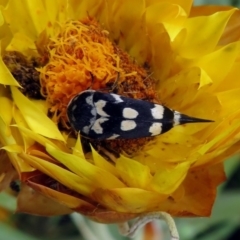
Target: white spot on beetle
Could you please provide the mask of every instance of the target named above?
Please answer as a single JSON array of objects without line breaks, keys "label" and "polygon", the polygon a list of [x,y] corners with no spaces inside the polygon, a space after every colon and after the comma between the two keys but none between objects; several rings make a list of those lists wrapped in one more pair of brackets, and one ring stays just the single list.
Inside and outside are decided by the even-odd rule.
[{"label": "white spot on beetle", "polygon": [[103,122],[108,121],[108,118],[100,118],[98,119],[94,122],[94,123],[91,128],[94,132],[98,134],[102,134],[103,133],[103,129],[101,125]]},{"label": "white spot on beetle", "polygon": [[151,113],[153,118],[156,119],[163,119],[164,109],[164,107],[160,105],[156,104],[154,104],[155,107],[151,109]]},{"label": "white spot on beetle", "polygon": [[86,133],[84,134],[89,134],[90,127],[89,126],[85,126],[82,128],[82,132]]},{"label": "white spot on beetle", "polygon": [[86,98],[86,103],[92,106],[93,106],[93,94],[92,94],[87,97]]},{"label": "white spot on beetle", "polygon": [[118,138],[120,135],[116,134],[114,134],[108,138],[106,138],[110,140]]},{"label": "white spot on beetle", "polygon": [[91,115],[92,113],[94,120],[96,118],[97,112],[95,107],[94,106],[91,110]]},{"label": "white spot on beetle", "polygon": [[103,109],[103,108],[107,103],[107,102],[103,100],[98,100],[100,101],[95,102],[95,105],[97,113],[101,116],[105,117],[109,117],[109,116]]},{"label": "white spot on beetle", "polygon": [[75,105],[72,106],[72,110],[70,111],[74,111],[77,107],[76,103]]},{"label": "white spot on beetle", "polygon": [[111,93],[113,94],[110,94],[115,100],[116,103],[124,102],[119,95],[115,94]]},{"label": "white spot on beetle", "polygon": [[153,136],[161,134],[162,130],[162,123],[158,123],[156,122],[154,123],[150,126],[149,131],[151,134],[151,136]]},{"label": "white spot on beetle", "polygon": [[74,115],[71,115],[71,120],[74,122],[76,122],[76,117],[75,119]]},{"label": "white spot on beetle", "polygon": [[182,114],[176,111],[174,111],[174,115],[173,122],[174,122],[173,126],[179,125],[180,123],[181,115]]},{"label": "white spot on beetle", "polygon": [[123,117],[128,119],[132,119],[136,118],[139,114],[137,111],[131,108],[124,108],[123,111]]},{"label": "white spot on beetle", "polygon": [[135,129],[137,125],[135,121],[131,120],[125,120],[121,122],[121,130],[124,131],[129,131],[134,129],[134,127]]}]

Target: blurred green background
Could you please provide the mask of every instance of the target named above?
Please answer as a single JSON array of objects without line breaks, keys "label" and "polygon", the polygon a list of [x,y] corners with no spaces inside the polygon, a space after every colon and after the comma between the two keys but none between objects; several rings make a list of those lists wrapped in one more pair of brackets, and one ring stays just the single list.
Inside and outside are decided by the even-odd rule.
[{"label": "blurred green background", "polygon": [[[94,223],[80,216],[73,215],[71,216],[51,217],[51,218],[32,216],[24,214],[10,214],[7,220],[0,223],[0,240],[87,240],[127,240],[128,238],[122,237],[118,232],[116,225],[106,225]],[[218,197],[215,203],[211,218],[186,218],[176,219],[176,223],[182,240],[235,240],[240,239],[240,155],[233,157],[225,162],[226,173],[228,177],[228,181],[219,187],[218,193]],[[0,208],[6,209],[6,217],[9,213],[14,212],[16,204],[15,198],[5,193],[0,193]],[[222,0],[196,0],[195,5],[209,4],[228,5],[236,6],[240,7],[240,0],[234,0],[230,1]],[[156,225],[163,228],[163,232],[167,232],[165,224],[160,221],[156,221]],[[134,239],[139,240],[143,238],[140,230]],[[0,215],[0,219],[5,217]]]}]

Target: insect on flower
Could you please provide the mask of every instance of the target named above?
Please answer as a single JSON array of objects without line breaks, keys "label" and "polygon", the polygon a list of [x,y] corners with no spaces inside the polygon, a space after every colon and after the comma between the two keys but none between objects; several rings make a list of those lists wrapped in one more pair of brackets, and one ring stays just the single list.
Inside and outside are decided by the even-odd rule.
[{"label": "insect on flower", "polygon": [[72,98],[67,108],[67,113],[69,121],[74,130],[78,131],[84,136],[88,138],[99,140],[124,139],[133,139],[154,136],[162,134],[168,131],[172,128],[177,125],[188,123],[207,122],[213,122],[210,120],[196,118],[185,115],[159,104],[155,104],[147,101],[125,97],[111,93],[105,93],[93,90],[86,90]]}]

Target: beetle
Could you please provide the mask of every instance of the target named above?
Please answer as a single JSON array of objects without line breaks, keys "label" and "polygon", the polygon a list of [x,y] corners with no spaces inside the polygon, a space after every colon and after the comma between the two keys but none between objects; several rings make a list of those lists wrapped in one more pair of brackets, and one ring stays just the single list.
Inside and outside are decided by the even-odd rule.
[{"label": "beetle", "polygon": [[212,122],[212,120],[191,117],[169,108],[162,105],[143,100],[126,97],[112,93],[108,93],[92,90],[85,90],[72,98],[67,107],[67,114],[70,124],[74,130],[81,133],[84,136],[91,139],[100,140],[123,139],[132,139],[155,136],[165,133],[175,126],[188,123],[207,122]]}]

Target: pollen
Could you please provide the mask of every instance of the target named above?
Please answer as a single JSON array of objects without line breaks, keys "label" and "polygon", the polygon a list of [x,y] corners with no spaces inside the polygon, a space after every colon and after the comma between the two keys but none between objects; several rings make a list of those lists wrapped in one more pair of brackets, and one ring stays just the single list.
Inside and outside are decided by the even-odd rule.
[{"label": "pollen", "polygon": [[[155,80],[151,78],[151,74],[143,67],[138,65],[128,54],[118,47],[116,43],[110,39],[108,31],[102,28],[96,20],[89,18],[79,21],[70,21],[58,26],[56,34],[49,39],[45,45],[45,49],[41,51],[44,59],[48,60],[44,67],[38,69],[40,73],[41,93],[46,99],[50,107],[49,110],[52,120],[56,123],[61,123],[61,126],[68,128],[69,124],[66,114],[66,109],[71,99],[79,93],[87,89],[91,89],[110,92],[114,92],[121,95],[150,101],[154,102],[158,102],[155,90]],[[116,144],[113,141],[111,145],[120,147],[126,144],[123,142]],[[125,145],[129,149],[129,142]]]}]

